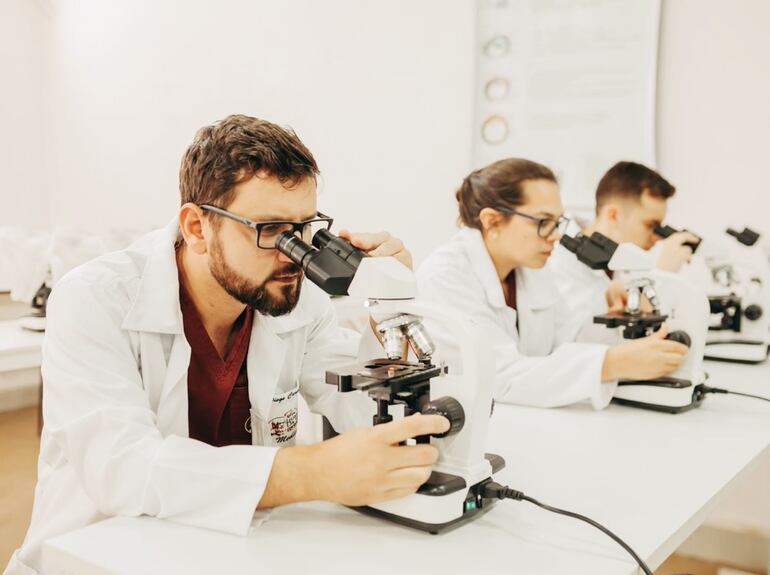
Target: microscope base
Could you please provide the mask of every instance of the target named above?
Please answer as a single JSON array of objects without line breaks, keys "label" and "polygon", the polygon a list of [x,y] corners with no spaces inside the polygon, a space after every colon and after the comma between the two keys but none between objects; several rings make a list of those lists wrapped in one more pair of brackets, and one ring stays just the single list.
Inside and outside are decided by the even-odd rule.
[{"label": "microscope base", "polygon": [[766,342],[745,340],[707,341],[704,359],[725,362],[747,364],[758,364],[763,362],[767,359],[770,348]]},{"label": "microscope base", "polygon": [[21,317],[17,320],[19,325],[24,329],[31,331],[40,332],[44,332],[46,324],[46,317],[43,315],[30,315]]},{"label": "microscope base", "polygon": [[[458,510],[459,514],[448,520],[436,523],[428,522],[369,506],[353,507],[351,508],[364,514],[396,523],[400,525],[427,532],[434,535],[450,531],[484,515],[498,501],[494,499],[482,499],[480,495],[482,485],[491,479],[491,477],[477,483],[466,490],[463,478],[443,474],[438,474],[434,473],[428,483],[435,482],[434,475],[445,476],[450,483],[451,493],[442,494],[440,486],[434,485],[426,491],[422,491],[403,499],[420,498],[439,506],[449,505]],[[494,454],[485,454],[485,458],[491,463],[493,474],[504,467],[505,463],[502,457]],[[453,479],[462,482],[461,488]]]},{"label": "microscope base", "polygon": [[694,387],[691,402],[683,405],[679,404],[675,405],[668,405],[664,403],[655,403],[614,397],[611,402],[621,405],[649,410],[674,414],[688,411],[701,405],[704,395],[701,391],[702,384]]}]

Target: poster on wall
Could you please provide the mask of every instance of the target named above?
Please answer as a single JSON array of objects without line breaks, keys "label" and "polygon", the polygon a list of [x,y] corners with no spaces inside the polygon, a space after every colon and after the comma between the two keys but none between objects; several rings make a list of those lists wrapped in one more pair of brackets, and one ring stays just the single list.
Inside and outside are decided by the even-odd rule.
[{"label": "poster on wall", "polygon": [[604,172],[618,160],[631,160],[655,166],[655,104],[660,0],[477,0],[477,40],[473,164],[477,168],[506,157],[521,157],[537,161],[552,168],[559,179],[565,206],[574,213],[585,213],[593,208],[595,187]]}]

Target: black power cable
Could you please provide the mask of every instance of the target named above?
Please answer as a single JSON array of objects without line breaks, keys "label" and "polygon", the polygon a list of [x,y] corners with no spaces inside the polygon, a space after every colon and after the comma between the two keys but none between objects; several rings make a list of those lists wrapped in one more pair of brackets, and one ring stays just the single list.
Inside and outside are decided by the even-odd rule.
[{"label": "black power cable", "polygon": [[653,575],[652,572],[646,564],[631,547],[620,538],[608,529],[597,522],[583,515],[573,512],[548,505],[526,495],[522,492],[499,484],[493,481],[483,484],[482,497],[486,498],[501,499],[509,499],[529,502],[535,505],[551,512],[563,515],[583,521],[598,529],[610,537],[628,552],[634,559],[646,575]]},{"label": "black power cable", "polygon": [[[499,484],[493,481],[489,481],[482,486],[481,497],[492,499],[510,499],[520,501],[526,501],[548,511],[580,520],[603,532],[617,543],[632,556],[645,575],[653,575],[652,571],[633,549],[618,536],[605,527],[589,517],[573,512],[548,505],[526,495],[522,492]],[[716,388],[702,385],[699,392],[704,395],[710,393],[736,395],[770,402],[770,398],[755,395],[736,392],[721,388]]]},{"label": "black power cable", "polygon": [[727,394],[757,399],[770,402],[770,398],[749,394],[732,391],[722,388],[716,388],[703,385],[701,388],[701,392],[704,394],[710,393],[719,394]]}]

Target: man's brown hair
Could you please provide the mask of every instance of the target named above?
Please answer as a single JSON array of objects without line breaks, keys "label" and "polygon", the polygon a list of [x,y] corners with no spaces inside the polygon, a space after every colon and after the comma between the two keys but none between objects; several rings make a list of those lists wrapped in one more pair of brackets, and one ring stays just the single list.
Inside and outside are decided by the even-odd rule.
[{"label": "man's brown hair", "polygon": [[625,161],[621,161],[608,170],[599,182],[596,192],[596,214],[612,198],[630,199],[638,201],[645,192],[656,198],[667,199],[675,194],[676,188],[657,172],[641,164]]},{"label": "man's brown hair", "polygon": [[476,170],[467,176],[455,194],[459,209],[459,222],[468,227],[481,230],[482,227],[479,216],[482,209],[500,207],[514,209],[525,202],[523,186],[526,181],[535,180],[547,180],[556,183],[556,177],[548,167],[526,159],[508,158],[493,163],[483,168]]},{"label": "man's brown hair", "polygon": [[276,177],[285,187],[290,188],[307,178],[315,179],[319,172],[316,162],[308,148],[302,143],[294,131],[257,118],[244,115],[231,115],[220,121],[200,129],[182,159],[179,177],[181,203],[208,204],[226,207],[232,199],[233,190],[236,185],[260,173]]}]

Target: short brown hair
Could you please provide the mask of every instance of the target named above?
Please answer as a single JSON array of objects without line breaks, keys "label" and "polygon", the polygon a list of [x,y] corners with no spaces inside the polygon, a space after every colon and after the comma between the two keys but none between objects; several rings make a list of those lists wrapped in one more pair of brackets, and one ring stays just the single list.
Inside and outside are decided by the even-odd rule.
[{"label": "short brown hair", "polygon": [[657,198],[667,199],[675,194],[676,188],[657,172],[641,164],[625,161],[621,161],[608,170],[599,182],[596,192],[596,213],[612,198],[619,198],[630,199],[638,201],[645,192]]},{"label": "short brown hair", "polygon": [[309,177],[315,179],[319,172],[316,162],[311,153],[291,128],[285,128],[257,118],[244,115],[231,115],[220,121],[200,129],[182,159],[179,177],[181,203],[212,204],[225,207],[231,202],[234,186],[261,172],[276,177],[288,189]]},{"label": "short brown hair", "polygon": [[548,167],[526,159],[508,158],[493,163],[483,168],[476,170],[467,176],[455,194],[459,209],[459,222],[468,228],[482,229],[479,216],[482,209],[500,207],[515,208],[524,203],[523,185],[526,181],[539,180],[557,181],[554,174]]}]

